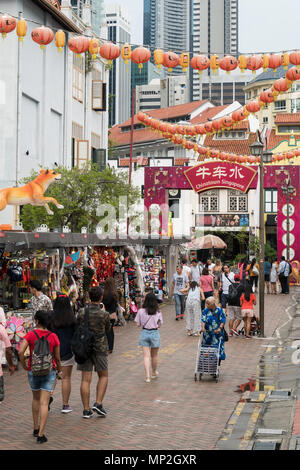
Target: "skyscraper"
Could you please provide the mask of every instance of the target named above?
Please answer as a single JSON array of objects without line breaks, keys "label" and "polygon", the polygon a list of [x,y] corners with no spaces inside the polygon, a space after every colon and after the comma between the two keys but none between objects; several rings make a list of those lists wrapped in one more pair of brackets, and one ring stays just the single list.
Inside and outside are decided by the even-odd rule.
[{"label": "skyscraper", "polygon": [[[149,46],[152,52],[156,48],[161,48],[166,52],[170,50],[177,53],[192,51],[192,10],[193,0],[144,0],[144,36],[143,40],[144,44]],[[174,74],[183,74],[181,67],[178,67],[171,72]]]},{"label": "skyscraper", "polygon": [[[124,122],[131,116],[131,102],[130,98],[131,94],[131,71],[130,64],[126,65],[121,58],[113,62],[110,72],[109,89],[110,99],[109,122],[110,126]],[[108,27],[108,39],[121,47],[125,43],[130,43],[131,35],[131,26],[128,12],[123,6],[115,4],[116,5],[106,5],[105,10],[105,16]]]},{"label": "skyscraper", "polygon": [[[221,57],[227,54],[236,56],[238,53],[238,0],[193,0],[193,50],[194,54],[200,54],[211,55],[216,54]],[[193,99],[196,100],[202,99],[202,95],[201,91],[202,85],[199,75],[197,71],[193,71]],[[211,76],[209,70],[203,73],[205,80],[208,81],[207,75]],[[218,77],[213,76],[213,82],[218,84]],[[232,82],[234,82],[234,75],[232,75]],[[241,81],[239,76],[239,83]],[[222,78],[219,79],[223,82]]]}]

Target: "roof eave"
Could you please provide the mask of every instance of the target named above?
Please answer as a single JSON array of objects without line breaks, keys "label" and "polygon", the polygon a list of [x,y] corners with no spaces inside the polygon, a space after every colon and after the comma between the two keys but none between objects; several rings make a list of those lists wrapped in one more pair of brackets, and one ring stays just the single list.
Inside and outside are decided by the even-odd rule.
[{"label": "roof eave", "polygon": [[81,34],[82,30],[75,25],[68,17],[61,12],[53,5],[46,0],[33,0],[33,2],[39,6],[44,10],[45,10],[58,22],[64,27],[67,31]]}]

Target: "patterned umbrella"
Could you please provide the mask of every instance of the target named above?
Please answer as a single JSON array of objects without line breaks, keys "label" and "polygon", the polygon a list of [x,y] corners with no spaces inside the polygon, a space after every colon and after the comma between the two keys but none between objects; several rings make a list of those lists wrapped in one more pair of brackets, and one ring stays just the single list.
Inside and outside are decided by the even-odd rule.
[{"label": "patterned umbrella", "polygon": [[226,249],[227,247],[226,243],[220,238],[214,235],[205,235],[205,236],[198,238],[196,238],[189,243],[188,244],[188,249],[190,250],[211,249],[215,248],[218,249]]},{"label": "patterned umbrella", "polygon": [[19,318],[15,316],[12,316],[11,318],[7,320],[6,328],[8,336],[11,342],[16,345],[16,349],[19,350],[20,346],[20,344],[26,333],[25,334],[24,327],[24,320],[23,318]]}]

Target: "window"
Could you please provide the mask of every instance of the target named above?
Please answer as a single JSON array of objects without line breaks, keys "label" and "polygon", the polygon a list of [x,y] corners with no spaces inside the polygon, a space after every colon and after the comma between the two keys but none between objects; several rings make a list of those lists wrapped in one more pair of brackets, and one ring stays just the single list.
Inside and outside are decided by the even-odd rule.
[{"label": "window", "polygon": [[99,171],[103,171],[106,167],[106,149],[96,149],[92,147],[92,163],[97,165],[99,170]]},{"label": "window", "polygon": [[172,219],[179,218],[179,199],[171,199],[169,202],[169,209],[172,215],[171,214]]},{"label": "window", "polygon": [[72,92],[72,96],[77,100],[82,103],[83,102],[84,94],[85,71],[85,64],[84,55],[83,57],[79,56],[78,58],[76,54],[73,54],[73,69]]},{"label": "window", "polygon": [[276,111],[281,110],[285,110],[286,108],[286,101],[284,100],[277,100],[279,101],[275,101],[275,109]]},{"label": "window", "polygon": [[217,212],[219,209],[219,194],[217,190],[214,190],[210,191],[205,191],[203,194],[199,195],[199,211],[202,212]]},{"label": "window", "polygon": [[287,133],[289,134],[293,132],[295,133],[299,133],[300,131],[300,125],[288,124],[289,125],[284,125],[278,126],[278,133]]},{"label": "window", "polygon": [[263,117],[263,123],[268,123],[268,117]]},{"label": "window", "polygon": [[300,98],[296,98],[298,99],[292,99],[291,102],[291,111],[293,112],[295,109],[298,113],[300,110]]},{"label": "window", "polygon": [[96,111],[106,111],[106,83],[104,83],[100,80],[92,80],[92,109]]},{"label": "window", "polygon": [[228,212],[247,212],[248,208],[248,200],[247,195],[246,195],[239,191],[229,190],[228,197]]},{"label": "window", "polygon": [[265,190],[264,195],[265,209],[265,213],[277,213],[277,190],[275,189],[267,189],[269,190]]}]

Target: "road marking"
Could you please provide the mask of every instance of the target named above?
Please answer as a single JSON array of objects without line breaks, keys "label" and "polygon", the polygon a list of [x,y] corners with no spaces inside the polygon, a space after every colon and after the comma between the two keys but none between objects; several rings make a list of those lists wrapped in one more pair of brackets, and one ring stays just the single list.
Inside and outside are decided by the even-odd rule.
[{"label": "road marking", "polygon": [[156,399],[158,400],[154,400],[154,402],[159,403],[174,404],[178,403],[177,402],[173,402],[169,401],[160,400]]},{"label": "road marking", "polygon": [[262,406],[257,404],[256,406],[255,404],[254,410],[252,414],[248,424],[248,428],[245,433],[239,446],[240,449],[246,449],[248,446],[252,436],[260,413],[261,407]]}]

